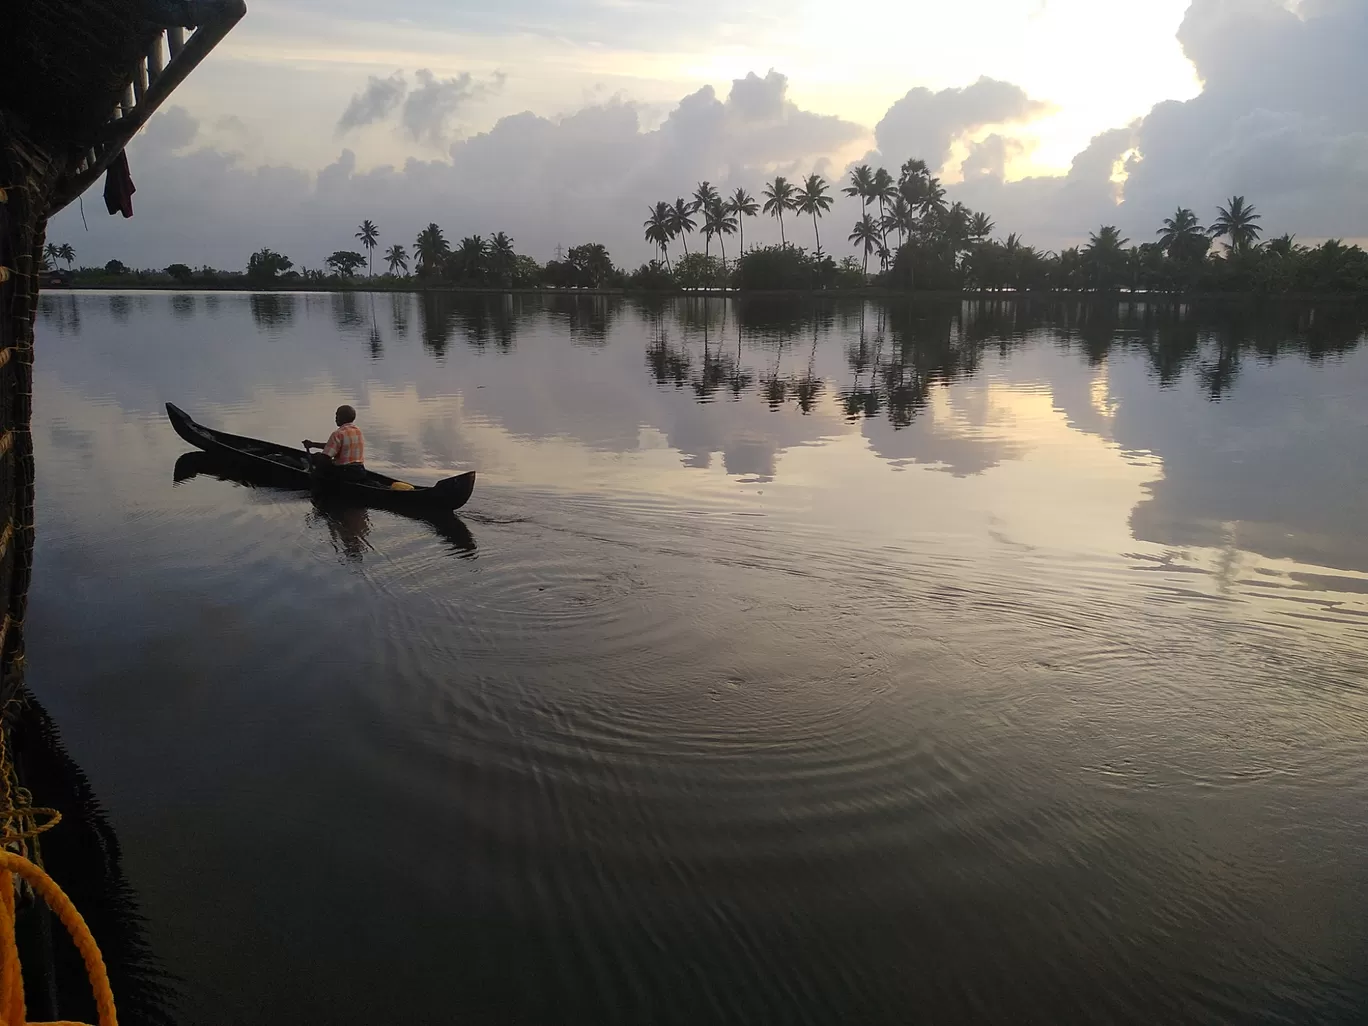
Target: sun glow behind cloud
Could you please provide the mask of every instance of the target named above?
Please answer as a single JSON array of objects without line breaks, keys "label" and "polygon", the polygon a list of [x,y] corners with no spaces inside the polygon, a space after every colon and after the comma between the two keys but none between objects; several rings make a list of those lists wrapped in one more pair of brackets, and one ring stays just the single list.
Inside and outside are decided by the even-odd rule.
[{"label": "sun glow behind cloud", "polygon": [[[273,0],[256,0],[251,16],[225,45],[223,56],[237,61],[238,77],[254,65],[279,81],[290,71],[295,86],[273,104],[252,104],[246,112],[263,140],[263,156],[274,162],[317,164],[324,143],[301,131],[292,111],[315,113],[328,103],[340,110],[368,75],[428,67],[437,75],[506,73],[507,87],[471,114],[467,131],[484,130],[501,116],[528,108],[543,115],[564,112],[592,99],[616,94],[648,105],[670,103],[706,83],[724,92],[729,80],[775,68],[789,77],[791,99],[804,108],[873,126],[893,102],[917,85],[937,89],[968,85],[983,75],[1015,83],[1055,110],[1018,133],[1027,144],[1008,167],[1009,177],[1062,171],[1095,134],[1140,116],[1159,100],[1191,98],[1200,87],[1174,36],[1189,0],[971,0],[951,5],[910,4],[903,0],[871,0],[854,13],[812,0],[739,4],[691,18],[673,4],[588,3],[548,6],[535,19],[523,2],[504,15],[484,11],[481,17],[403,0],[379,18],[345,2],[330,12]],[[357,148],[363,165],[402,161],[414,148],[397,135],[376,135]],[[193,109],[225,107],[224,89],[196,89],[193,78],[185,91]]]}]

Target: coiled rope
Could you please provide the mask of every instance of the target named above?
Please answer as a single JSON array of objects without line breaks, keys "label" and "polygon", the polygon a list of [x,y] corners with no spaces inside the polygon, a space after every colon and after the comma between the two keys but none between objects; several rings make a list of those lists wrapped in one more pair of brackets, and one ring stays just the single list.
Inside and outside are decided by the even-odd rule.
[{"label": "coiled rope", "polygon": [[117,1026],[117,1015],[107,970],[97,944],[82,916],[62,889],[30,855],[29,842],[33,842],[32,854],[38,858],[37,836],[56,826],[62,817],[57,810],[32,806],[32,794],[12,781],[16,773],[8,755],[6,734],[0,723],[0,925],[0,1026],[84,1026],[66,1021],[54,1023],[29,1023],[27,1019],[21,967],[16,938],[16,876],[47,904],[67,930],[82,957],[95,1000],[99,1026]]}]

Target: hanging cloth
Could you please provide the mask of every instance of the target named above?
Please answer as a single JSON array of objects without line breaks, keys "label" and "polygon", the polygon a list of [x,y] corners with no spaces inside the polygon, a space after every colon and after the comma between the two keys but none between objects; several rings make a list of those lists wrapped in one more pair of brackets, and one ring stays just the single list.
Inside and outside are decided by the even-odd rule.
[{"label": "hanging cloth", "polygon": [[121,151],[108,168],[105,182],[104,197],[109,214],[121,213],[127,219],[133,217],[132,195],[136,190],[132,180],[125,151]]}]

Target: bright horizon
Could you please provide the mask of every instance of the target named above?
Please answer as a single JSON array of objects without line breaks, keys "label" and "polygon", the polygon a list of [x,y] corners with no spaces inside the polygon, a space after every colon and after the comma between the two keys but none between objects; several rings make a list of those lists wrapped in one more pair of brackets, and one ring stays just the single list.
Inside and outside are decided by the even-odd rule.
[{"label": "bright horizon", "polygon": [[[1140,241],[1180,204],[1208,219],[1229,195],[1244,194],[1262,211],[1268,234],[1295,233],[1303,240],[1368,238],[1368,205],[1358,184],[1368,177],[1368,120],[1356,101],[1352,55],[1368,49],[1368,11],[1352,0],[980,0],[945,6],[874,0],[855,20],[814,2],[666,3],[620,0],[551,4],[538,0],[454,8],[431,0],[395,0],[382,15],[357,0],[252,0],[247,17],[128,149],[137,192],[131,223],[86,210],[87,233],[74,206],[53,221],[49,234],[97,263],[114,257],[136,267],[181,262],[240,268],[251,250],[268,245],[311,267],[347,243],[362,217],[379,222],[385,240],[410,242],[420,226],[434,220],[454,236],[507,230],[522,251],[544,261],[560,245],[602,240],[619,264],[633,266],[651,253],[638,228],[647,203],[688,193],[700,179],[757,191],[765,176],[818,172],[835,181],[859,160],[896,168],[909,156],[928,160],[959,199],[1044,250],[1076,243],[1105,222]],[[842,227],[855,206],[843,201],[831,215]],[[778,233],[757,222],[756,243]]]}]

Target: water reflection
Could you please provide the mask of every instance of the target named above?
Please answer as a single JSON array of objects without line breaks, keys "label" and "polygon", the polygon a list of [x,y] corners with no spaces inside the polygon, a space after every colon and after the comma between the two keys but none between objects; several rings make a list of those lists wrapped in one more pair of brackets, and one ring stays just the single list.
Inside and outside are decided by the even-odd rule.
[{"label": "water reflection", "polygon": [[[320,405],[324,408],[374,389],[389,407],[368,413],[375,450],[397,465],[473,463],[471,445],[494,445],[480,460],[507,458],[506,444],[469,435],[481,424],[497,425],[510,438],[576,443],[589,451],[638,454],[665,443],[691,471],[721,467],[741,484],[783,480],[784,455],[854,433],[883,464],[901,470],[919,466],[971,478],[1089,436],[1153,464],[1126,521],[1135,539],[1165,545],[1224,546],[1229,522],[1245,522],[1240,543],[1261,552],[1350,568],[1368,564],[1345,517],[1357,501],[1358,476],[1332,468],[1332,454],[1350,451],[1363,432],[1351,407],[1318,399],[1333,395],[1340,376],[1305,377],[1307,403],[1293,404],[1277,386],[1346,359],[1358,349],[1368,323],[1364,307],[1341,303],[1253,305],[1162,301],[1086,302],[998,298],[980,301],[861,303],[775,297],[659,299],[549,295],[432,294],[283,294],[213,297],[228,312],[247,304],[252,322],[269,335],[318,335],[317,346],[272,347],[259,355],[260,371],[232,355],[233,318],[225,315],[212,330],[224,341],[198,357],[216,365],[214,402],[252,402],[261,375],[283,382],[345,363],[349,351],[366,355],[370,371],[346,370]],[[49,293],[39,305],[43,327],[57,334],[80,334],[93,316],[104,330],[126,330],[130,307],[147,304],[148,296],[107,295],[88,302],[77,294]],[[148,406],[178,394],[181,352],[139,335],[148,357],[135,369],[88,384],[95,395],[113,386],[148,392]],[[1042,419],[1052,408],[1073,432],[1056,438]],[[172,317],[204,316],[209,303],[176,306]],[[405,345],[414,318],[421,347]],[[1222,400],[1222,415],[1202,411],[1209,400]],[[75,362],[65,371],[79,379],[90,370]]]},{"label": "water reflection", "polygon": [[615,319],[621,311],[624,301],[618,297],[602,296],[579,297],[569,296],[556,296],[549,301],[546,308],[552,323],[562,326],[574,344],[593,347],[606,345]]},{"label": "water reflection", "polygon": [[351,562],[360,563],[367,549],[372,548],[367,538],[371,530],[370,510],[355,505],[327,510],[316,501],[308,518],[325,526],[332,540],[334,551]]},{"label": "water reflection", "polygon": [[419,297],[423,343],[435,358],[441,359],[458,333],[464,343],[478,350],[492,346],[501,352],[510,352],[514,347],[519,326],[536,314],[542,313],[541,301],[537,297],[488,295],[466,296],[452,293],[428,292]]},{"label": "water reflection", "polygon": [[[23,689],[5,710],[6,729],[19,784],[30,792],[36,805],[55,808],[63,815],[59,824],[42,835],[35,850],[43,866],[73,900],[100,947],[122,1020],[153,1025],[176,1023],[174,986],[150,947],[136,897],[124,873],[119,839],[83,771],[70,757],[50,716],[31,693]],[[20,889],[16,923],[29,1017],[36,1020],[75,1020],[94,1023],[97,1017],[84,964],[75,946],[67,941],[63,925],[25,888]]]},{"label": "water reflection", "polygon": [[[360,299],[362,324],[340,335],[331,295],[289,297],[294,316],[263,333],[248,295],[226,295],[187,332],[164,301],[120,325],[99,295],[83,299],[79,346],[59,337],[60,309],[40,328],[35,433],[43,518],[30,647],[116,807],[159,933],[204,1012],[183,1022],[401,1020],[440,1021],[458,1006],[477,1019],[564,1023],[683,1022],[997,1021],[1238,1022],[1259,1008],[1290,1022],[1356,1021],[1367,918],[1351,886],[1361,868],[1368,596],[1368,481],[1357,466],[1368,436],[1362,321],[1309,313],[1271,330],[1217,308],[980,303],[916,304],[589,301],[574,297],[391,296]],[[463,535],[447,546],[385,513],[317,507],[301,492],[184,483],[208,466],[164,425],[167,398],[243,435],[301,439],[341,400],[358,405],[372,458],[417,474],[462,464],[479,468],[480,559]],[[357,825],[386,842],[386,902],[356,902],[374,876]],[[405,938],[400,962],[356,947],[357,934]],[[1206,366],[1224,375],[1215,404]]]},{"label": "water reflection", "polygon": [[361,309],[361,301],[358,293],[347,291],[331,294],[331,308],[335,324],[339,331],[346,334],[362,326],[363,320]]},{"label": "water reflection", "polygon": [[[203,475],[250,488],[261,488],[281,493],[308,496],[311,505],[306,514],[306,524],[325,527],[336,551],[350,561],[360,562],[368,551],[375,551],[368,538],[372,530],[371,511],[365,507],[329,496],[311,494],[299,488],[280,484],[267,474],[255,473],[203,451],[187,451],[177,458],[173,470],[173,482],[179,485]],[[475,539],[463,520],[456,514],[448,512],[422,512],[386,511],[395,516],[425,524],[444,542],[452,553],[464,558],[473,557],[477,550]]]},{"label": "water reflection", "polygon": [[249,301],[252,317],[258,328],[269,333],[286,326],[293,320],[297,297],[288,293],[254,293],[249,296]]}]

